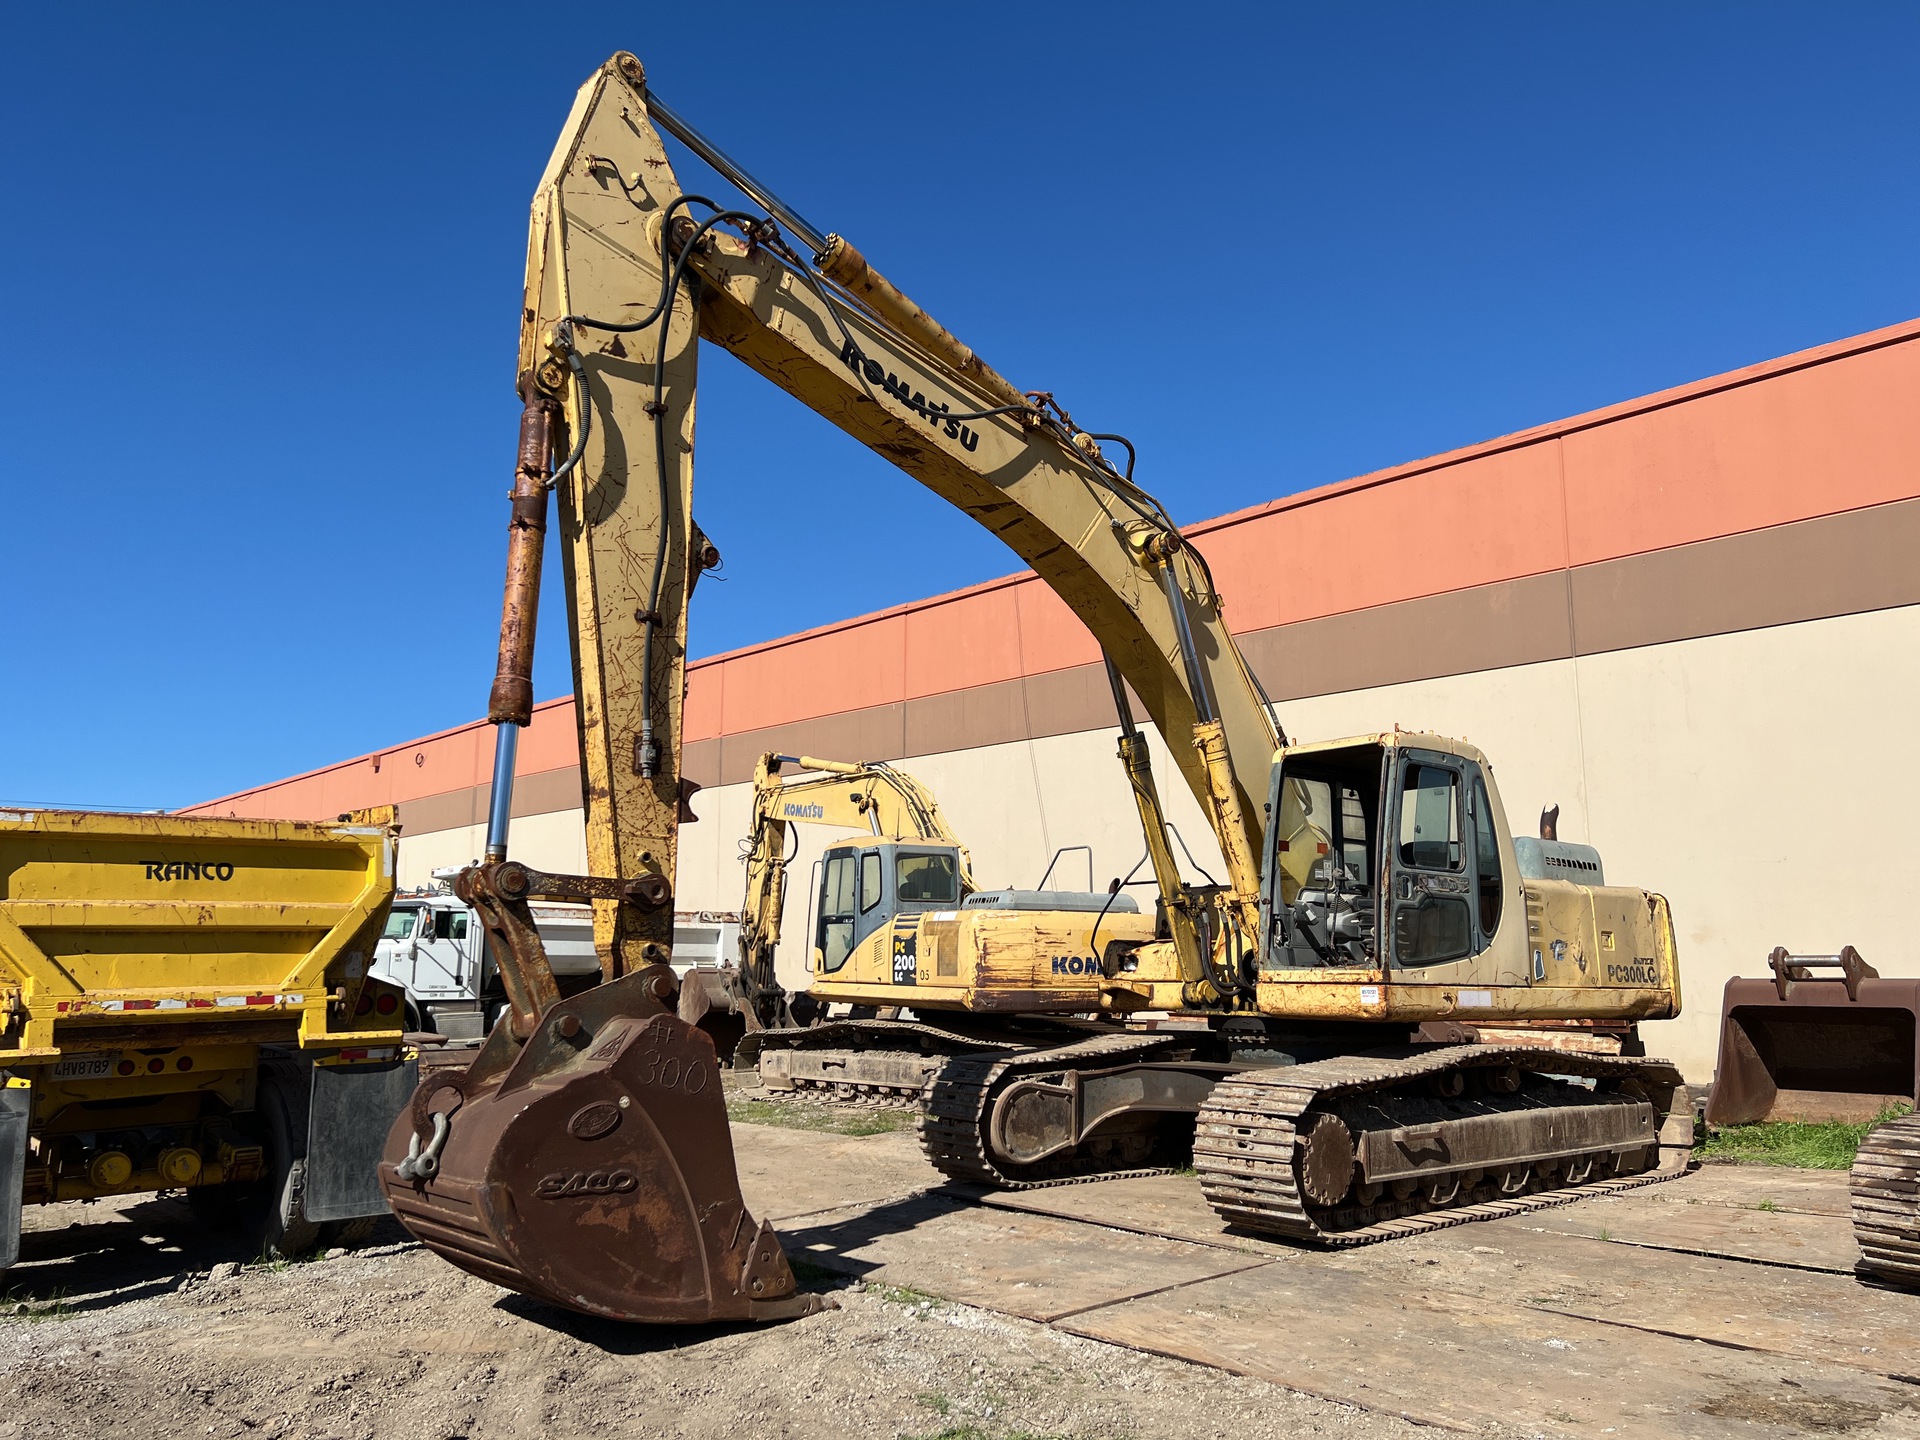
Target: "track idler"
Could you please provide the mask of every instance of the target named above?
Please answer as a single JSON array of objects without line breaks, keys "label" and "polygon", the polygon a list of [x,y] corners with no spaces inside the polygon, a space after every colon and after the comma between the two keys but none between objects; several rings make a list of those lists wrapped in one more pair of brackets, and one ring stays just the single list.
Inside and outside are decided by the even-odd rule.
[{"label": "track idler", "polygon": [[470,1067],[431,1074],[391,1130],[379,1174],[392,1211],[417,1239],[455,1265],[496,1284],[576,1311],[626,1321],[665,1323],[785,1319],[822,1309],[820,1296],[801,1294],[773,1228],[748,1214],[739,1188],[716,1053],[708,1037],[668,1008],[674,977],[666,966],[652,966],[552,1006],[522,1044],[503,1019]]}]

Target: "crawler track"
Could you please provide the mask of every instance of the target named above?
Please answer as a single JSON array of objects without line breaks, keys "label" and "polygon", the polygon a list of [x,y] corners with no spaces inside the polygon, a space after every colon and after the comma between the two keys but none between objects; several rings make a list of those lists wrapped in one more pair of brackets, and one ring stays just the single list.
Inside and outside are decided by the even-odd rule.
[{"label": "crawler track", "polygon": [[[917,1104],[927,1081],[947,1057],[978,1052],[997,1054],[1027,1048],[1016,1042],[966,1036],[935,1026],[909,1021],[839,1020],[812,1027],[759,1032],[755,1049],[766,1098],[912,1108]],[[805,1069],[796,1073],[789,1062],[804,1055]]]},{"label": "crawler track", "polygon": [[1920,1288],[1920,1115],[1910,1115],[1881,1124],[1869,1133],[1859,1149],[1850,1175],[1851,1199],[1855,1235],[1861,1249],[1860,1269],[1876,1278],[1902,1286]]},{"label": "crawler track", "polygon": [[[1390,1187],[1365,1198],[1359,1185],[1333,1203],[1317,1204],[1303,1192],[1301,1130],[1344,1100],[1391,1111],[1413,1106],[1422,1089],[1453,1071],[1513,1066],[1536,1077],[1544,1067],[1541,1051],[1520,1047],[1459,1046],[1396,1057],[1360,1055],[1237,1075],[1216,1088],[1198,1119],[1193,1159],[1206,1198],[1228,1223],[1290,1239],[1336,1246],[1360,1245],[1558,1205],[1664,1181],[1685,1172],[1692,1145],[1692,1115],[1687,1091],[1676,1070],[1662,1060],[1554,1053],[1550,1060],[1552,1073],[1609,1081],[1636,1081],[1653,1107],[1656,1136],[1651,1162],[1635,1173],[1599,1175],[1607,1157],[1560,1168],[1556,1189],[1551,1166],[1531,1169],[1515,1194],[1496,1175],[1465,1173],[1454,1194],[1436,1200],[1431,1189],[1398,1196]],[[1545,1088],[1537,1082],[1526,1101],[1541,1108],[1579,1104],[1571,1087]],[[1488,1099],[1482,1109],[1518,1108],[1522,1099]],[[1582,1168],[1596,1179],[1563,1183]]]},{"label": "crawler track", "polygon": [[1178,1037],[1138,1033],[1108,1034],[1015,1056],[963,1055],[948,1061],[931,1080],[921,1098],[920,1138],[929,1162],[953,1180],[1000,1189],[1025,1189],[1085,1181],[1167,1173],[1168,1166],[1143,1165],[1126,1149],[1104,1150],[1094,1141],[1070,1154],[1028,1165],[1005,1165],[992,1158],[987,1141],[990,1108],[997,1095],[1013,1081],[1026,1076],[1076,1068],[1098,1069],[1150,1058],[1179,1044]]}]

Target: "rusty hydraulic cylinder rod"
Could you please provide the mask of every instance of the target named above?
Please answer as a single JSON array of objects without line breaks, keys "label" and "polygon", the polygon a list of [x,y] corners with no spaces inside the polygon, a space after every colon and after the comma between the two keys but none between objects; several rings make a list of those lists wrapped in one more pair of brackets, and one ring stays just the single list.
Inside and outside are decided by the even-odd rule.
[{"label": "rusty hydraulic cylinder rod", "polygon": [[486,852],[490,863],[506,859],[518,730],[531,722],[533,658],[548,502],[553,400],[538,391],[530,377],[521,385],[524,402],[510,512],[508,554],[496,675],[490,695],[488,718],[496,727],[496,753]]}]

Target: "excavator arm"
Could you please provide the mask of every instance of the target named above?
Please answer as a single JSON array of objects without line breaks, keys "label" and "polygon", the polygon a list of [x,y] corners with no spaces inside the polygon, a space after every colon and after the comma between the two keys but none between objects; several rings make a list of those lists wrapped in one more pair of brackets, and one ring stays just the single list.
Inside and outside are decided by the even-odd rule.
[{"label": "excavator arm", "polygon": [[[804,823],[871,832],[875,836],[933,842],[953,847],[958,857],[961,895],[973,890],[968,853],[948,827],[934,796],[913,777],[883,762],[854,763],[765,753],[756,765],[753,806],[745,849],[746,887],[741,913],[740,963],[736,1001],[749,1029],[765,1028],[789,1022],[786,996],[775,975],[775,958],[780,938],[788,868],[787,845],[790,827]],[[790,778],[781,773],[787,763],[807,772]]]},{"label": "excavator arm", "polygon": [[[534,201],[521,348],[522,388],[529,408],[563,414],[572,449],[547,483],[560,492],[580,703],[590,865],[596,875],[672,874],[685,598],[697,569],[688,504],[697,337],[719,345],[998,535],[1088,626],[1117,677],[1116,698],[1137,695],[1215,830],[1227,867],[1229,892],[1211,940],[1183,946],[1202,997],[1223,988],[1208,962],[1231,928],[1249,939],[1255,930],[1268,770],[1279,735],[1255,679],[1230,636],[1208,569],[1159,504],[1107,458],[1101,444],[1046,394],[1018,390],[887,281],[843,237],[819,233],[648,93],[638,60],[619,54],[584,85]],[[680,188],[659,132],[667,128],[770,210],[724,211]],[[503,679],[531,673],[531,627],[511,623],[532,604],[526,565],[510,573]],[[632,936],[658,943],[658,918],[611,913],[602,940],[638,964]],[[1130,768],[1156,850],[1157,804],[1140,745]],[[1179,881],[1170,856],[1154,855],[1164,897]],[[504,727],[530,711],[531,694],[520,705],[489,712]]]}]

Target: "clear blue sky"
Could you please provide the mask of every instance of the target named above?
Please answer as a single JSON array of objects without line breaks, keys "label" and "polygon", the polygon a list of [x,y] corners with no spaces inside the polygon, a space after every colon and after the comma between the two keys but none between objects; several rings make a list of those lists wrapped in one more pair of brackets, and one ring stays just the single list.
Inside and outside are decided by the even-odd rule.
[{"label": "clear blue sky", "polygon": [[[1144,479],[1183,521],[1201,518],[1920,314],[1920,188],[1915,187],[1920,7],[1901,4],[752,5],[563,5],[11,5],[0,50],[6,344],[0,348],[7,685],[0,709],[0,800],[174,807],[464,722],[485,709],[517,414],[512,375],[527,200],[577,84],[615,48],[634,49],[661,93],[823,228],[836,229],[1019,385],[1056,390],[1084,424],[1136,437]],[[694,654],[708,654],[1015,570],[1011,555],[817,418],[711,349],[702,373],[697,513],[726,555],[725,583],[702,585],[692,617]],[[548,627],[537,680],[543,698],[569,689],[562,631]]]}]

